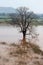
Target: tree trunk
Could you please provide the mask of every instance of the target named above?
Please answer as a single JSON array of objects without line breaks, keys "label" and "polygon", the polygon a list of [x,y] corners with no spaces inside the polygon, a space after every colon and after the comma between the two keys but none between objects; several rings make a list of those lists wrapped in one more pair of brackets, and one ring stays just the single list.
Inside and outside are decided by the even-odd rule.
[{"label": "tree trunk", "polygon": [[23,31],[23,43],[27,42],[26,41],[26,31]]}]

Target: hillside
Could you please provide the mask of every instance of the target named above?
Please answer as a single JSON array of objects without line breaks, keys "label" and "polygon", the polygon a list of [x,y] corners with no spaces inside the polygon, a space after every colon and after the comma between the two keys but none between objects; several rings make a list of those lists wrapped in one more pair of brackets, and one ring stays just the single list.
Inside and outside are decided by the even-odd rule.
[{"label": "hillside", "polygon": [[16,11],[14,8],[10,7],[0,7],[0,14],[5,13],[6,14],[11,13],[15,13]]}]

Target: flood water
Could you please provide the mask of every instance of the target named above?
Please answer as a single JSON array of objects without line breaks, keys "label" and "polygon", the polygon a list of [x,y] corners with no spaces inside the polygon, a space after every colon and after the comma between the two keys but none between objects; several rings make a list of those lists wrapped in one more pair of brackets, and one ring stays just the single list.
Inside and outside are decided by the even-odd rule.
[{"label": "flood water", "polygon": [[[19,33],[19,28],[18,28],[11,26],[0,26],[0,42],[5,42],[10,43],[17,42],[22,39],[22,33]],[[37,25],[36,30],[39,35],[38,38],[38,42],[37,43],[41,48],[43,51],[43,26],[38,26]]]}]

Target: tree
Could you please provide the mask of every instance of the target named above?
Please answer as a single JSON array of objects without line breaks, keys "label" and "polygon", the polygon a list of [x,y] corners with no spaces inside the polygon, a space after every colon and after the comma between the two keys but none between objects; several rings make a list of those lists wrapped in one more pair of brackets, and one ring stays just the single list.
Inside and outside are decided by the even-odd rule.
[{"label": "tree", "polygon": [[26,41],[26,36],[27,30],[29,30],[29,34],[31,34],[30,31],[31,33],[32,25],[31,27],[32,19],[33,21],[35,17],[33,12],[30,12],[28,8],[24,7],[21,7],[17,9],[17,15],[14,17],[12,17],[12,22],[14,23],[13,19],[16,19],[16,23],[20,28],[23,35],[23,41]]}]

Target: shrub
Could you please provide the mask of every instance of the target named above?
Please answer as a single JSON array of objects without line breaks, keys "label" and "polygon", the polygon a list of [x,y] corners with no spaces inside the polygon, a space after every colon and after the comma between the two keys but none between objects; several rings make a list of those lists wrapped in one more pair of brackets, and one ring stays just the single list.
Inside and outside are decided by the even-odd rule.
[{"label": "shrub", "polygon": [[38,45],[31,43],[30,44],[30,45],[35,53],[42,54],[43,56],[43,52]]}]

